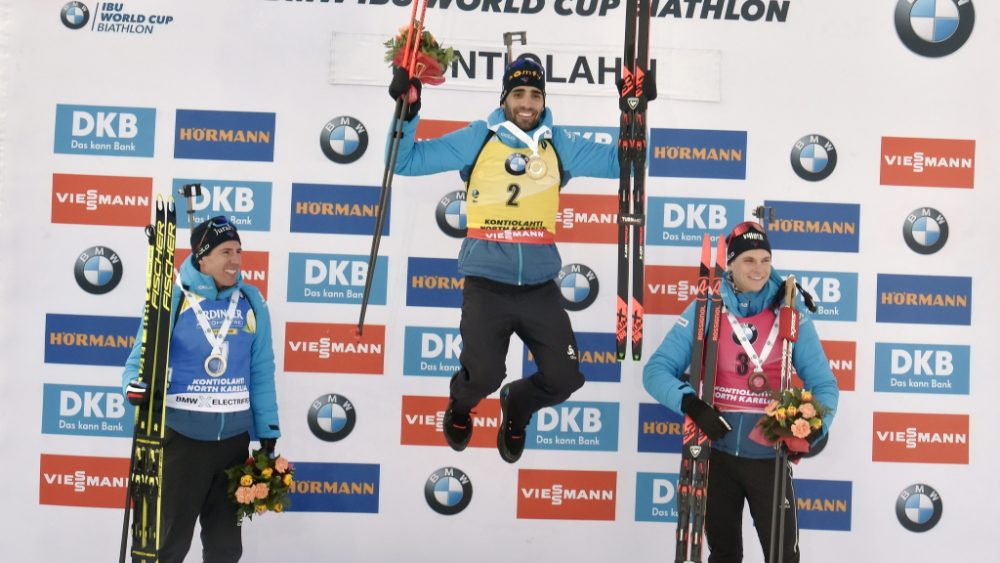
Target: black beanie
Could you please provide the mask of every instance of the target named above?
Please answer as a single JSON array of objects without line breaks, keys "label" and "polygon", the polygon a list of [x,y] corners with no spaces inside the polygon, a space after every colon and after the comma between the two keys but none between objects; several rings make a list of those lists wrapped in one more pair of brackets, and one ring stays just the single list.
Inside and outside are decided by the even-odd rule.
[{"label": "black beanie", "polygon": [[752,221],[748,221],[736,225],[730,234],[726,237],[727,251],[726,265],[728,265],[738,256],[744,252],[751,250],[758,249],[766,250],[770,255],[771,249],[766,233],[761,225]]},{"label": "black beanie", "polygon": [[545,90],[545,74],[544,70],[540,64],[534,60],[522,55],[506,66],[503,77],[503,87],[500,100],[500,104],[502,105],[510,91],[519,86],[528,86],[538,88],[544,96]]},{"label": "black beanie", "polygon": [[214,248],[225,242],[232,240],[241,243],[236,227],[224,216],[218,216],[209,219],[197,225],[191,232],[191,246],[195,263],[210,252]]}]

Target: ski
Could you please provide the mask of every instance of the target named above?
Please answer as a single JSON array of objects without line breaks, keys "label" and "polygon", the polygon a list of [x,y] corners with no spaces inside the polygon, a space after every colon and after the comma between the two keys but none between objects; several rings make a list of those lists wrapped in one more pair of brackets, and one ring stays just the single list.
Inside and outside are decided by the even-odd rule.
[{"label": "ski", "polygon": [[[694,337],[692,348],[690,384],[701,399],[710,405],[714,403],[714,390],[722,309],[721,290],[722,279],[725,274],[725,241],[719,235],[714,268],[712,266],[710,236],[705,234],[702,243],[702,251],[696,295]],[[704,522],[706,509],[710,448],[708,437],[701,431],[690,417],[685,417],[683,433],[682,457],[677,490],[678,521],[676,535],[675,563],[702,562],[702,554]]]},{"label": "ski", "polygon": [[[627,0],[621,98],[618,103],[621,109],[618,154],[620,170],[618,228],[619,249],[618,258],[618,289],[616,319],[616,337],[617,357],[619,361],[625,360],[630,323],[633,360],[640,361],[642,353],[644,310],[645,165],[646,161],[646,114],[645,79],[649,62],[649,32],[650,0]],[[630,298],[630,268],[632,281]]]},{"label": "ski", "polygon": [[[146,298],[141,336],[139,379],[149,386],[149,400],[136,409],[130,468],[119,561],[124,563],[126,559],[126,543],[130,534],[132,541],[132,563],[157,563],[160,544],[160,532],[163,466],[162,461],[163,450],[162,445],[165,429],[165,398],[167,385],[174,275],[174,258],[176,243],[176,210],[172,197],[165,200],[158,195],[155,205],[155,222],[145,229],[150,246],[147,252],[146,283]],[[131,531],[129,535],[129,520],[130,514],[132,518]]]}]

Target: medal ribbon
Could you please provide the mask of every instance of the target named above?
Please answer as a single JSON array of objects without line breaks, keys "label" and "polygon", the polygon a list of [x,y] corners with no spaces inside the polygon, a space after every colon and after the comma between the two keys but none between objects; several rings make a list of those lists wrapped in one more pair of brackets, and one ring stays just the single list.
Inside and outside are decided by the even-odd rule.
[{"label": "medal ribbon", "polygon": [[541,138],[551,138],[551,131],[548,126],[542,125],[538,127],[533,136],[529,136],[524,131],[508,120],[501,123],[490,126],[489,128],[496,133],[500,128],[504,129],[526,145],[532,152],[532,156],[538,157],[538,146]]},{"label": "medal ribbon", "polygon": [[181,288],[185,295],[190,306],[194,312],[198,323],[204,334],[207,341],[212,347],[212,356],[221,356],[223,345],[227,336],[236,311],[239,298],[239,292],[238,288],[234,288],[226,314],[218,333],[213,332],[207,317],[195,298],[196,296],[181,285]]},{"label": "medal ribbon", "polygon": [[747,338],[743,328],[732,314],[727,309],[725,313],[734,333],[742,347],[755,367],[755,372],[763,373],[763,361],[768,358],[777,340],[778,332],[779,316],[776,315],[774,322],[769,335],[763,346],[760,357],[756,352]]}]

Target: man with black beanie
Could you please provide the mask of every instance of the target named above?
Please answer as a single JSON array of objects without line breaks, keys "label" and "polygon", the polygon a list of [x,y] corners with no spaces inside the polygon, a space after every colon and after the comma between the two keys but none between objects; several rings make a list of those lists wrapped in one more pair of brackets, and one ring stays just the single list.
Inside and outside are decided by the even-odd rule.
[{"label": "man with black beanie", "polygon": [[[252,425],[263,449],[272,455],[280,434],[274,382],[275,368],[269,311],[259,289],[243,281],[241,270],[241,241],[235,225],[220,215],[198,225],[191,230],[191,256],[183,262],[173,296],[168,390],[162,488],[161,563],[182,563],[190,547],[196,521],[200,521],[204,562],[229,563],[238,561],[242,553],[241,529],[237,524],[235,506],[227,494],[228,479],[223,470],[244,462],[248,458],[249,432]],[[148,401],[148,386],[138,379],[141,343],[139,337],[128,358],[122,380],[126,396],[134,406]]]},{"label": "man with black beanie", "polygon": [[[524,450],[525,430],[535,411],[561,403],[583,385],[575,337],[555,280],[563,264],[554,241],[560,189],[574,176],[618,178],[620,170],[616,145],[600,144],[553,125],[552,111],[547,107],[545,70],[533,56],[523,55],[507,65],[502,76],[500,106],[485,119],[442,137],[414,142],[419,115],[413,110],[404,120],[395,171],[399,175],[421,175],[456,170],[466,183],[467,234],[458,257],[459,272],[465,276],[460,330],[462,336],[461,369],[451,378],[449,403],[444,415],[443,433],[448,444],[458,452],[466,448],[472,436],[471,410],[484,398],[499,389],[506,376],[505,362],[511,334],[517,334],[535,357],[540,371],[500,388],[502,418],[497,438],[498,453],[509,463],[517,462]],[[393,99],[408,93],[412,84],[419,94],[419,81],[397,68],[389,90]],[[655,99],[655,77],[647,74],[647,99]]]},{"label": "man with black beanie", "polygon": [[[643,384],[653,398],[678,414],[686,414],[711,441],[711,451],[705,529],[712,563],[737,563],[743,561],[742,518],[744,503],[748,504],[765,558],[769,554],[776,450],[749,437],[771,400],[770,391],[780,388],[781,362],[780,346],[774,346],[778,331],[776,305],[784,294],[785,282],[771,267],[771,245],[761,224],[745,221],[735,226],[727,238],[727,273],[720,287],[723,307],[718,340],[718,356],[713,407],[697,395],[684,376],[690,364],[696,323],[694,299],[648,361],[643,372]],[[794,304],[801,314],[791,361],[806,390],[830,410],[822,419],[821,431],[812,442],[817,449],[823,441],[836,412],[839,393],[837,383],[807,310],[808,298],[803,294],[805,301]],[[783,561],[774,563],[798,563],[800,559],[795,497],[790,468],[787,474]]]}]

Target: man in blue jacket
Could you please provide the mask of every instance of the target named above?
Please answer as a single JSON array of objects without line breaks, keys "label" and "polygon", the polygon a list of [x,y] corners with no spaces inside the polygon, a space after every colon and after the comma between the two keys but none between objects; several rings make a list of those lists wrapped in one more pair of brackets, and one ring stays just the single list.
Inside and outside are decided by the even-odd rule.
[{"label": "man in blue jacket", "polygon": [[[738,224],[727,239],[727,274],[721,285],[723,309],[720,331],[714,408],[698,397],[683,376],[691,362],[695,322],[694,302],[688,306],[644,368],[643,383],[651,396],[674,412],[687,414],[712,441],[705,528],[712,563],[736,563],[742,561],[742,513],[746,499],[766,558],[769,550],[776,450],[749,437],[771,399],[768,390],[780,387],[781,346],[767,346],[777,329],[775,309],[784,295],[784,281],[771,267],[771,248],[763,228],[754,221]],[[837,408],[839,390],[809,313],[797,302],[801,313],[798,338],[794,344],[792,363],[806,390],[811,390],[816,399],[831,410],[823,418],[822,432],[813,438],[814,444],[824,440]],[[787,488],[783,563],[799,562],[798,533],[792,477],[789,469]],[[747,338],[741,340],[735,331],[740,329]]]},{"label": "man in blue jacket", "polygon": [[[515,463],[524,450],[525,429],[536,410],[563,402],[585,382],[578,365],[577,345],[568,315],[561,306],[560,291],[555,281],[562,265],[555,238],[560,189],[574,176],[618,178],[617,147],[593,142],[553,125],[552,111],[546,106],[545,71],[535,60],[523,56],[510,63],[504,71],[500,106],[483,121],[476,121],[462,129],[436,139],[414,142],[420,99],[409,105],[394,172],[401,175],[423,175],[456,170],[467,184],[467,235],[459,253],[458,268],[465,277],[460,328],[463,341],[462,368],[453,376],[443,429],[447,443],[458,452],[466,448],[472,433],[471,411],[481,400],[498,389],[507,375],[505,362],[511,334],[516,333],[532,352],[540,369],[537,373],[506,385],[500,391],[502,418],[496,447],[505,461]],[[396,99],[414,87],[419,95],[420,81],[408,78],[404,70],[397,68],[389,93]],[[655,98],[654,78],[647,78],[648,100]]]},{"label": "man in blue jacket", "polygon": [[[235,506],[227,496],[228,481],[224,470],[248,459],[249,429],[253,426],[263,449],[271,454],[280,435],[274,380],[275,369],[269,310],[257,287],[243,282],[241,271],[241,243],[236,227],[222,215],[199,224],[191,232],[192,256],[180,266],[180,287],[175,286],[171,311],[178,311],[173,321],[169,359],[170,377],[166,398],[167,407],[162,490],[161,563],[182,563],[189,550],[196,520],[200,519],[204,562],[237,562],[242,554],[241,531],[235,516]],[[139,380],[141,333],[127,361],[122,380],[129,403],[138,405],[148,401],[148,387]]]}]

